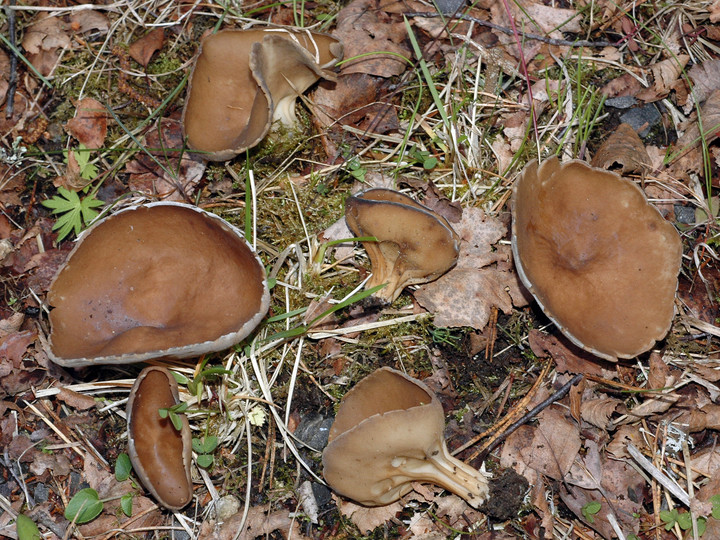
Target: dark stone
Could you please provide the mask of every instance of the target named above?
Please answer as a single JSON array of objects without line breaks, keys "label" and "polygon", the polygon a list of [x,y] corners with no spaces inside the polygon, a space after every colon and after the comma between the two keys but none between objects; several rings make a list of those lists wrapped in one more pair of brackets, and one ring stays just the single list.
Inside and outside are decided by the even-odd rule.
[{"label": "dark stone", "polygon": [[620,121],[628,124],[637,132],[640,137],[644,137],[648,135],[653,127],[661,122],[662,118],[660,112],[655,104],[651,103],[643,106],[632,108],[620,116]]},{"label": "dark stone", "polygon": [[333,418],[327,418],[319,415],[315,416],[310,416],[303,418],[293,435],[299,440],[310,447],[317,450],[321,450],[327,445],[330,428],[333,422]]},{"label": "dark stone", "polygon": [[620,109],[628,109],[635,106],[637,102],[636,98],[632,96],[622,96],[620,97],[610,98],[605,101],[606,106],[612,107]]},{"label": "dark stone", "polygon": [[33,491],[35,502],[36,504],[40,504],[48,500],[49,494],[48,486],[44,483],[39,483],[34,486],[34,493]]},{"label": "dark stone", "polygon": [[695,209],[692,207],[685,206],[678,204],[674,205],[674,212],[677,222],[690,225],[695,224]]}]

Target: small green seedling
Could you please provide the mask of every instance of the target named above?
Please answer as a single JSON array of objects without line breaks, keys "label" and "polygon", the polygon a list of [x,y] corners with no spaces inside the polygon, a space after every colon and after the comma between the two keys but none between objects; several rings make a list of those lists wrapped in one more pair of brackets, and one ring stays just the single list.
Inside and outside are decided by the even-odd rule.
[{"label": "small green seedling", "polygon": [[169,418],[173,425],[177,431],[182,431],[182,421],[179,415],[185,412],[188,408],[188,404],[186,402],[182,402],[167,408],[160,408],[158,412],[161,418]]},{"label": "small green seedling", "polygon": [[16,532],[18,540],[38,540],[42,538],[42,536],[36,524],[28,517],[23,514],[19,514],[16,521]]},{"label": "small green seedling", "polygon": [[407,154],[418,163],[422,165],[425,170],[431,170],[438,166],[439,160],[435,157],[431,155],[429,151],[425,150],[421,150],[414,146]]},{"label": "small green seedling", "polygon": [[127,480],[130,476],[132,469],[131,462],[129,456],[125,453],[121,453],[116,461],[115,468],[115,476],[119,483],[120,482]]},{"label": "small green seedling", "polygon": [[[676,508],[671,510],[665,510],[660,512],[660,519],[664,524],[665,531],[669,531],[677,524],[683,532],[692,529],[692,518],[690,512],[684,512],[680,513]],[[698,535],[702,536],[706,528],[706,519],[700,516],[697,520]]]},{"label": "small green seedling", "polygon": [[77,149],[67,150],[63,150],[64,157],[64,161],[67,165],[69,162],[69,154],[71,153],[78,165],[81,178],[88,180],[94,179],[98,173],[97,167],[90,162],[90,150],[81,143]]},{"label": "small green seedling", "polygon": [[105,500],[100,500],[97,491],[91,488],[85,488],[76,493],[69,502],[65,510],[65,518],[78,524],[83,524],[91,521],[97,517],[103,510]]},{"label": "small green seedling", "polygon": [[218,441],[217,436],[206,436],[201,439],[197,438],[192,438],[192,448],[198,455],[196,462],[201,468],[209,468],[214,463],[214,457],[212,454],[218,445]]},{"label": "small green seedling", "polygon": [[69,190],[63,187],[58,187],[58,194],[50,199],[41,202],[41,204],[51,210],[53,215],[59,216],[52,230],[58,230],[58,241],[62,240],[72,232],[77,236],[85,224],[86,227],[99,213],[96,209],[104,205],[104,201],[96,199],[94,192],[80,199],[78,193]]},{"label": "small green seedling", "polygon": [[590,501],[584,505],[581,509],[582,514],[586,520],[590,523],[594,523],[594,516],[600,511],[601,507],[601,501]]}]

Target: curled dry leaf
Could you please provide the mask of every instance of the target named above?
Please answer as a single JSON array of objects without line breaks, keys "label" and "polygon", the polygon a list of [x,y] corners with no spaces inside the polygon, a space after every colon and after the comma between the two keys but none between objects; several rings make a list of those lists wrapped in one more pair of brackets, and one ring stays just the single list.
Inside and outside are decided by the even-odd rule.
[{"label": "curled dry leaf", "polygon": [[623,402],[614,398],[606,397],[582,402],[580,411],[582,419],[591,424],[602,429],[608,429],[611,423],[610,418],[615,412],[624,411],[624,406]]},{"label": "curled dry leaf", "polygon": [[107,132],[107,113],[105,107],[98,101],[92,98],[84,98],[77,102],[75,116],[65,124],[65,130],[88,149],[96,149],[103,146]]},{"label": "curled dry leaf", "polygon": [[131,44],[128,51],[129,55],[139,64],[146,68],[150,62],[154,53],[161,49],[165,40],[165,30],[161,27],[157,27],[149,32],[145,35]]},{"label": "curled dry leaf", "polygon": [[498,245],[498,241],[506,235],[507,227],[498,219],[488,216],[480,208],[466,208],[463,213],[461,221],[453,226],[461,241],[457,265],[438,279],[417,289],[414,295],[419,304],[435,314],[434,325],[441,327],[469,326],[481,330],[487,324],[493,307],[497,307],[505,313],[510,313],[513,306],[520,307],[528,304],[529,296],[520,283],[512,265],[510,247],[505,245]]},{"label": "curled dry leaf", "polygon": [[654,80],[654,89],[658,96],[663,97],[667,95],[673,88],[677,81],[680,75],[690,59],[689,55],[680,54],[672,58],[669,58],[655,64],[650,67]]},{"label": "curled dry leaf", "polygon": [[[702,127],[705,134],[705,139],[708,144],[717,137],[717,135],[720,130],[720,89],[716,89],[710,95],[702,106],[700,111],[700,115],[702,122]],[[700,146],[700,129],[696,118],[694,118],[684,133],[677,141],[677,147],[682,150],[686,151]],[[701,162],[699,160],[696,169],[699,168]]]},{"label": "curled dry leaf", "polygon": [[73,11],[70,16],[70,29],[77,33],[83,34],[92,31],[96,31],[104,35],[109,29],[110,25],[109,20],[106,15],[99,11],[84,9],[86,10]]},{"label": "curled dry leaf", "polygon": [[622,165],[619,171],[622,174],[633,172],[643,172],[651,167],[651,160],[640,137],[630,125],[622,122],[616,129],[603,143],[597,151],[591,162],[592,166],[609,170],[615,163]]},{"label": "curled dry leaf", "polygon": [[69,26],[60,18],[40,13],[35,18],[35,23],[26,29],[22,44],[27,58],[40,73],[47,77],[52,71],[60,56],[60,50],[71,47],[71,38],[67,31]]}]

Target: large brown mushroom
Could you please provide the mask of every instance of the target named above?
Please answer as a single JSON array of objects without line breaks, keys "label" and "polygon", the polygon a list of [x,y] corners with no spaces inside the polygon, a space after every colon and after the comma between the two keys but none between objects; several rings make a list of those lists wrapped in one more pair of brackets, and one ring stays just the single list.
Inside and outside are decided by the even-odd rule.
[{"label": "large brown mushroom", "polygon": [[400,192],[382,188],[375,188],[351,196],[346,201],[346,221],[349,228],[355,235],[362,237],[373,236],[377,241],[363,242],[371,263],[373,275],[366,285],[368,289],[387,282],[385,287],[376,293],[377,297],[390,302],[395,300],[406,286],[434,280],[454,266],[459,254],[459,238],[446,219]]},{"label": "large brown mushroom", "polygon": [[330,431],[328,443],[323,452],[323,473],[325,479],[333,490],[364,505],[373,506],[390,504],[412,490],[412,482],[427,482],[436,484],[463,498],[476,508],[482,504],[488,493],[487,475],[449,455],[443,435],[445,425],[443,408],[434,393],[423,383],[391,368],[385,367],[374,372],[359,382],[343,398]]},{"label": "large brown mushroom", "polygon": [[50,307],[51,332],[47,344],[48,356],[57,363],[69,367],[97,364],[133,363],[159,357],[187,358],[225,349],[242,340],[259,324],[269,307],[269,294],[263,265],[240,231],[219,217],[192,206],[178,203],[162,202],[125,209],[95,224],[82,234],[77,244],[51,285],[47,297]]},{"label": "large brown mushroom", "polygon": [[545,313],[572,342],[604,359],[631,358],[649,349],[668,333],[674,313],[674,301],[682,255],[682,243],[676,230],[650,203],[637,185],[613,172],[594,168],[581,161],[572,161],[562,164],[554,156],[539,165],[535,162],[528,164],[515,184],[513,196],[513,252],[518,273]]},{"label": "large brown mushroom", "polygon": [[167,369],[160,367],[147,367],[141,371],[131,390],[126,408],[128,432],[128,453],[134,469],[142,483],[161,505],[174,511],[180,510],[191,501],[193,492],[190,468],[192,454],[191,435],[187,417],[181,413],[174,413],[181,423],[181,429],[177,430],[168,416],[162,418],[159,413],[160,409],[168,409],[179,403],[178,385],[174,377]]},{"label": "large brown mushroom", "polygon": [[183,116],[184,131],[190,148],[202,152],[207,160],[227,160],[258,144],[268,132],[274,119],[290,127],[296,123],[294,107],[296,98],[320,78],[334,80],[334,74],[327,70],[342,57],[342,45],[332,36],[312,32],[271,29],[226,30],[210,35],[203,40],[190,80]]}]

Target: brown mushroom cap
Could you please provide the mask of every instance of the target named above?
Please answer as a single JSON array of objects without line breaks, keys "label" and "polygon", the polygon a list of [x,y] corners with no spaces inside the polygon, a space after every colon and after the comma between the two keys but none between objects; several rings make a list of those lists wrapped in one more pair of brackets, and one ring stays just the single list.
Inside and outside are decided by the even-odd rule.
[{"label": "brown mushroom cap", "polygon": [[440,486],[467,500],[474,507],[480,506],[488,495],[487,475],[450,456],[444,440],[444,412],[436,396],[426,385],[394,369],[384,367],[374,372],[360,382],[344,396],[330,431],[328,444],[323,453],[323,474],[330,487],[338,493],[367,506],[373,506],[390,504],[412,490],[412,482],[429,482]]},{"label": "brown mushroom cap", "polygon": [[388,189],[374,188],[350,197],[346,201],[346,222],[351,231],[358,236],[375,236],[378,242],[363,242],[371,262],[373,275],[365,287],[369,288],[385,283],[389,284],[375,294],[388,302],[395,300],[406,286],[433,281],[456,264],[459,253],[459,237],[445,219],[402,193]]},{"label": "brown mushroom cap", "polygon": [[176,511],[184,507],[192,498],[193,493],[190,466],[192,455],[190,430],[187,418],[184,414],[178,414],[182,422],[182,431],[177,431],[168,417],[160,418],[159,409],[171,407],[179,403],[178,386],[174,377],[167,369],[159,367],[146,367],[139,375],[131,390],[126,409],[128,430],[128,452],[135,471],[143,484],[164,507]]},{"label": "brown mushroom cap", "polygon": [[338,41],[330,36],[305,31],[292,32],[282,29],[258,29],[254,30],[225,30],[208,36],[203,40],[190,79],[183,115],[183,126],[190,148],[204,152],[204,158],[211,160],[227,160],[259,143],[270,128],[276,107],[281,103],[279,115],[284,121],[294,121],[294,99],[320,77],[333,78],[332,74],[324,69],[333,65],[342,57],[342,47]]},{"label": "brown mushroom cap", "polygon": [[535,162],[528,164],[515,184],[513,196],[513,252],[518,273],[543,310],[572,342],[598,356],[610,360],[634,357],[650,348],[668,333],[674,313],[674,301],[682,255],[682,242],[673,225],[666,221],[635,184],[613,172],[594,168],[581,161],[572,161],[562,164],[555,156],[539,165]]},{"label": "brown mushroom cap", "polygon": [[269,307],[269,295],[263,265],[240,231],[217,216],[192,206],[178,203],[162,202],[123,210],[97,223],[82,234],[64,266],[51,285],[46,299],[52,308],[50,314],[51,330],[46,351],[52,360],[64,366],[75,367],[91,364],[131,363],[164,356],[184,358],[226,349],[246,337],[262,319]]}]

